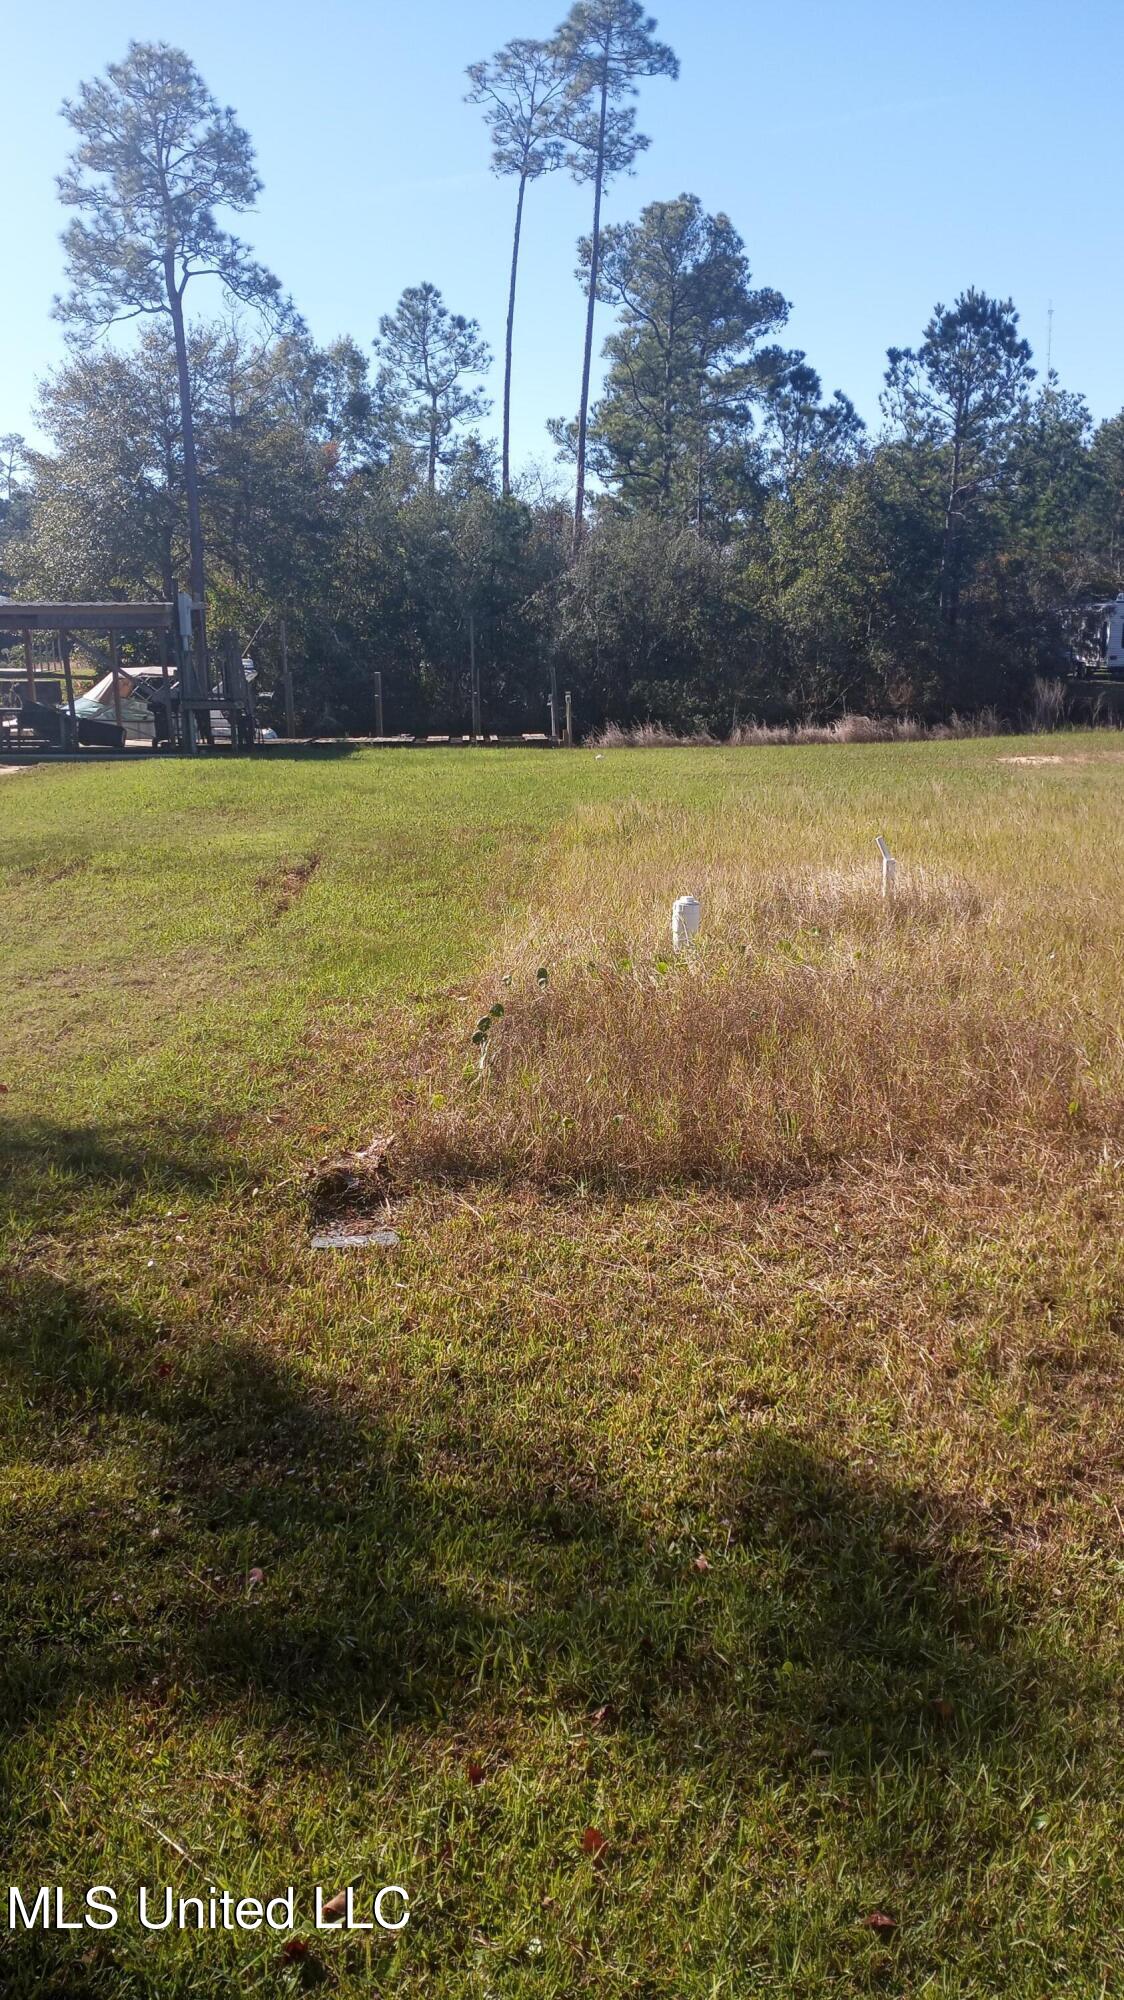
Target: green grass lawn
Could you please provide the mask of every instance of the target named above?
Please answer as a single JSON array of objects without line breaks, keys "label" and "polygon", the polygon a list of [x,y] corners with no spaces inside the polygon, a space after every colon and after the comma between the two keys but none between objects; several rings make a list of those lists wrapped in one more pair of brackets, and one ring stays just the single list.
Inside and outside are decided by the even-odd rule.
[{"label": "green grass lawn", "polygon": [[[766,1189],[415,1176],[394,1193],[395,1249],[325,1254],[309,1248],[309,1168],[424,1111],[441,1067],[471,1075],[471,1033],[498,954],[587,846],[624,876],[654,814],[744,837],[757,866],[852,855],[876,883],[875,832],[1012,907],[1034,877],[1025,992],[1080,978],[1083,1007],[1113,1028],[1124,992],[1124,766],[1099,737],[1064,736],[1041,766],[1042,739],[776,751],[374,753],[48,769],[0,780],[0,935],[4,936],[0,1336],[0,1706],[5,1882],[118,1887],[117,1928],[0,1936],[0,1990],[18,2000],[335,1993],[477,2000],[739,2000],[742,1995],[1106,1996],[1124,1991],[1121,1333],[1124,1326],[1124,1161],[1106,1123],[1045,1151],[1023,1130],[937,1165],[894,1149]],[[266,1898],[297,1888],[299,1951],[271,1932],[146,1934],[132,1911],[139,1883]],[[381,1883],[408,1887],[412,1920],[401,1933],[314,1933],[311,1899],[357,1880],[360,1915]]]}]

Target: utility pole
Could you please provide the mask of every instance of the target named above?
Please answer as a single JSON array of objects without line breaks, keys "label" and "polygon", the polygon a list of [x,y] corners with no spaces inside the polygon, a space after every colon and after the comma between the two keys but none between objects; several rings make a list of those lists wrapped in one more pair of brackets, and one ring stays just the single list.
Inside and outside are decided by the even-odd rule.
[{"label": "utility pole", "polygon": [[181,747],[185,754],[194,755],[196,751],[195,717],[191,703],[195,692],[195,674],[193,656],[193,635],[192,600],[186,592],[178,591],[176,603],[177,612],[176,645],[179,688]]},{"label": "utility pole", "polygon": [[468,613],[472,715],[471,726],[471,739],[473,743],[479,742],[481,735],[481,710],[479,676],[476,656],[474,612],[470,609]]},{"label": "utility pole", "polygon": [[374,686],[376,710],[376,733],[380,739],[385,736],[382,675],[381,671],[374,671]]},{"label": "utility pole", "polygon": [[564,694],[565,714],[565,742],[568,747],[573,747],[572,700],[571,690],[567,689]]},{"label": "utility pole", "polygon": [[550,720],[550,739],[555,745],[558,741],[558,693],[556,664],[552,658],[550,666],[550,689],[549,698]]},{"label": "utility pole", "polygon": [[285,724],[286,736],[291,739],[295,736],[295,718],[292,683],[287,644],[287,623],[283,618],[280,622],[280,637],[283,686],[285,709]]}]

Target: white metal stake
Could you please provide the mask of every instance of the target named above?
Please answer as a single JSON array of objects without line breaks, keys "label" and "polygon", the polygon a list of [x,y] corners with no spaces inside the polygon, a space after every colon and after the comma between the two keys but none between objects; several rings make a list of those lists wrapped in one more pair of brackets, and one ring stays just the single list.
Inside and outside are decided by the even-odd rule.
[{"label": "white metal stake", "polygon": [[884,898],[889,898],[894,894],[897,862],[892,855],[884,838],[880,835],[875,839],[882,858],[882,893]]}]

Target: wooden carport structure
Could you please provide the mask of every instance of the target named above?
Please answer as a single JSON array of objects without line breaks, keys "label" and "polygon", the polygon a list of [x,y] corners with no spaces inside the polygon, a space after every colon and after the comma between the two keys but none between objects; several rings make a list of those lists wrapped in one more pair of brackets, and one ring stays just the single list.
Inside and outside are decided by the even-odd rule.
[{"label": "wooden carport structure", "polygon": [[168,635],[161,669],[164,679],[179,668],[176,605],[169,601],[153,603],[12,601],[0,603],[0,633],[8,631],[22,634],[28,700],[36,700],[36,672],[33,647],[33,634],[46,631],[56,634],[63,672],[68,710],[76,742],[77,722],[71,662],[71,635],[76,631],[104,632],[108,635],[116,722],[122,726],[118,635],[141,631],[163,631]]},{"label": "wooden carport structure", "polygon": [[[80,632],[107,634],[109,644],[115,723],[124,728],[121,700],[119,639],[124,635],[143,632],[163,634],[159,665],[148,670],[150,678],[161,677],[166,691],[169,729],[174,711],[178,716],[180,749],[194,753],[198,726],[209,736],[212,707],[236,713],[252,734],[254,723],[253,701],[234,634],[229,634],[223,653],[221,693],[208,686],[201,607],[182,591],[174,600],[147,602],[0,601],[0,633],[22,634],[27,700],[36,703],[36,678],[33,639],[37,632],[55,633],[61,660],[73,747],[77,750],[78,728],[71,661],[71,637]],[[173,677],[177,685],[173,704],[171,689]]]}]

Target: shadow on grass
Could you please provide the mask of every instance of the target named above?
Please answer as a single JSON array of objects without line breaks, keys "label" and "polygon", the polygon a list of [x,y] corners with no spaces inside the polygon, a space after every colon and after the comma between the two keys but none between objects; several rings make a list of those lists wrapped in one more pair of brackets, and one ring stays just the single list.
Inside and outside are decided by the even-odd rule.
[{"label": "shadow on grass", "polygon": [[111,1194],[125,1208],[141,1194],[174,1196],[212,1193],[235,1179],[245,1181],[250,1177],[251,1166],[217,1142],[213,1133],[180,1125],[169,1131],[150,1125],[68,1125],[34,1117],[0,1122],[0,1225],[39,1223],[74,1205],[87,1206],[93,1190]]},{"label": "shadow on grass", "polygon": [[689,1528],[673,1543],[598,1482],[586,1459],[482,1409],[454,1376],[390,1390],[381,1407],[270,1357],[260,1344],[196,1327],[178,1335],[42,1274],[0,1283],[0,1381],[8,1406],[29,1410],[37,1463],[83,1469],[82,1481],[35,1480],[9,1504],[0,1711],[13,1728],[87,1697],[174,1683],[214,1705],[254,1698],[275,1726],[312,1727],[328,1756],[348,1754],[342,1724],[430,1717],[465,1727],[482,1708],[563,1710],[654,1743],[671,1764],[801,1766],[814,1753],[859,1769],[886,1759],[1001,1759],[1077,1696],[1056,1663],[1035,1659],[1016,1600],[974,1589],[951,1551],[948,1529],[925,1496],[862,1480],[769,1427],[732,1459],[704,1563]]}]

